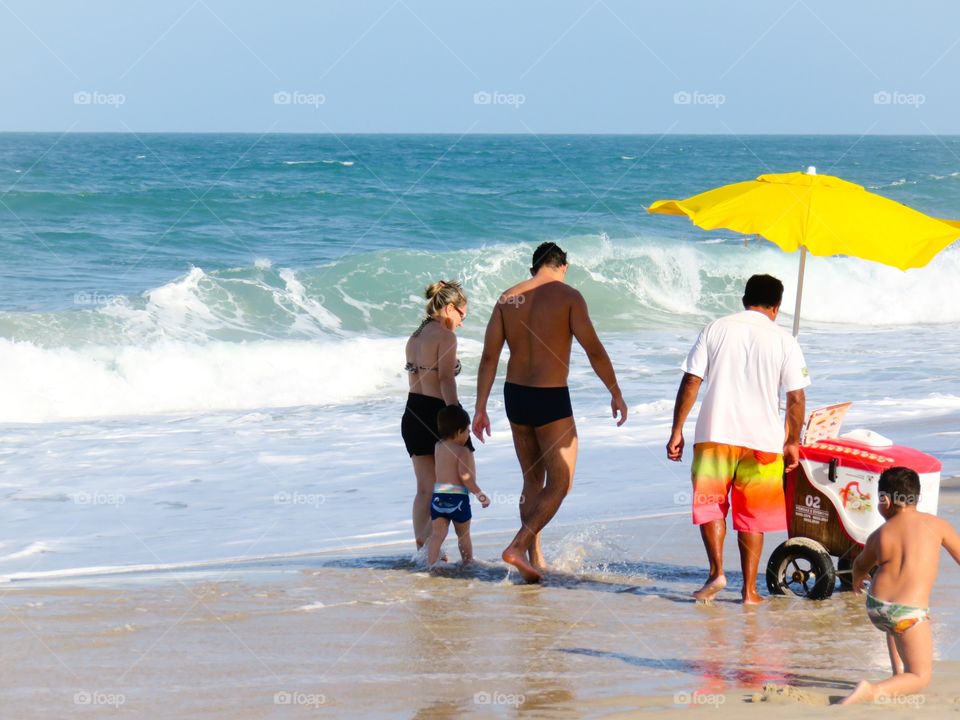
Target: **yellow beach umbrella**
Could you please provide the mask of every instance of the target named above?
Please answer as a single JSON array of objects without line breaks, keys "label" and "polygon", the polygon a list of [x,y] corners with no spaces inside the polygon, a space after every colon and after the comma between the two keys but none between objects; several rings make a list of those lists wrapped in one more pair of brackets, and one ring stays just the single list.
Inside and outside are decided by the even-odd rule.
[{"label": "yellow beach umbrella", "polygon": [[847,255],[887,264],[904,270],[925,265],[939,252],[960,237],[960,221],[938,219],[866,190],[861,186],[830,175],[818,175],[812,167],[805,172],[762,175],[755,180],[730,184],[681,200],[662,200],[654,202],[647,210],[651,213],[688,216],[696,226],[706,229],[726,228],[738,232],[762,236],[789,253],[800,248],[801,255],[794,321],[794,335],[798,334],[806,251],[818,256]]}]

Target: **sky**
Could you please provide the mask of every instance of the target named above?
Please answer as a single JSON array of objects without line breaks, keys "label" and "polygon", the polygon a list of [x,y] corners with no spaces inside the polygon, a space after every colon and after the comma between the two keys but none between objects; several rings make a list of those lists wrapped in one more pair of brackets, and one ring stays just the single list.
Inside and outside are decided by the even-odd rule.
[{"label": "sky", "polygon": [[0,131],[448,133],[641,133],[960,134],[960,3],[928,0],[910,5],[888,1],[755,0],[642,2],[638,0],[489,0],[471,3],[446,0],[166,0],[154,3],[111,0],[0,0]]}]

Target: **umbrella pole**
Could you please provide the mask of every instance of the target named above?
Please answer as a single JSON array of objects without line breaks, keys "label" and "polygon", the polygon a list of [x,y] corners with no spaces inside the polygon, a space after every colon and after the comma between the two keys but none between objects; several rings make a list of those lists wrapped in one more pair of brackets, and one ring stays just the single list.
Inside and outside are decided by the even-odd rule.
[{"label": "umbrella pole", "polygon": [[801,246],[801,250],[797,285],[795,307],[793,322],[793,336],[797,337],[799,333],[800,317],[802,298],[802,293],[804,278],[807,250],[805,246]]}]

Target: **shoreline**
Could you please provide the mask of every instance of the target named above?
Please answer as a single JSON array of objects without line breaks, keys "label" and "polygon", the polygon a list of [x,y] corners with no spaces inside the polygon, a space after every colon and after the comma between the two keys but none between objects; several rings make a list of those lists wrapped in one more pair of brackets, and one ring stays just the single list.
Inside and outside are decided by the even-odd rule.
[{"label": "shoreline", "polygon": [[[178,572],[190,575],[218,572],[232,573],[242,577],[263,574],[271,565],[281,569],[322,559],[339,560],[362,557],[362,551],[381,550],[406,546],[410,549],[409,557],[414,556],[412,537],[400,539],[334,548],[231,558],[151,564],[83,567],[57,570],[12,573],[0,576],[0,588],[8,585],[41,587],[47,584],[68,584],[72,581],[94,580],[101,581],[111,578],[142,578],[149,581],[154,576],[170,575],[175,582]],[[551,525],[551,530],[576,528],[595,525],[609,525],[627,522],[689,516],[689,511],[668,511],[596,520],[567,521]],[[472,539],[501,537],[508,540],[516,530],[500,528],[488,530],[471,531]]]},{"label": "shoreline", "polygon": [[[180,576],[199,578],[219,574],[241,579],[273,575],[301,567],[312,566],[311,561],[362,560],[369,551],[380,551],[373,558],[394,560],[402,563],[406,557],[412,566],[415,554],[411,537],[338,547],[204,560],[108,566],[92,566],[40,571],[26,571],[0,574],[0,591],[8,587],[82,586],[89,582],[101,586],[110,584],[112,579],[123,585],[150,584],[167,577],[170,582],[181,582]],[[553,537],[558,530],[570,531],[592,527],[614,527],[627,523],[689,517],[689,509],[661,511],[613,518],[571,520],[551,523],[546,532]],[[472,529],[471,536],[478,547],[496,546],[492,539],[500,536],[504,545],[516,530],[512,527],[483,530]],[[941,479],[940,507],[960,505],[960,475]],[[785,533],[771,533],[765,544],[765,557],[772,550],[772,538],[786,538]],[[386,555],[385,551],[405,547],[409,552],[398,555]],[[444,547],[455,552],[455,543],[448,537]],[[378,535],[400,534],[404,531],[397,531]],[[948,494],[948,502],[944,502],[943,493]],[[475,542],[479,538],[489,541]]]}]

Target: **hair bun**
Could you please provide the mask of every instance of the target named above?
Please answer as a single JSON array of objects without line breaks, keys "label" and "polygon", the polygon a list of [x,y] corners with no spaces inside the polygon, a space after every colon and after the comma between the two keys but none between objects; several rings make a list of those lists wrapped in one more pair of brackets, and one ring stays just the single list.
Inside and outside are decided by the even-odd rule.
[{"label": "hair bun", "polygon": [[428,286],[425,290],[425,297],[428,301],[432,299],[437,295],[438,295],[445,286],[447,282],[440,280],[435,282]]}]

